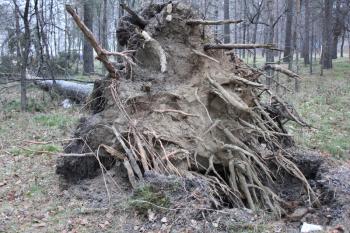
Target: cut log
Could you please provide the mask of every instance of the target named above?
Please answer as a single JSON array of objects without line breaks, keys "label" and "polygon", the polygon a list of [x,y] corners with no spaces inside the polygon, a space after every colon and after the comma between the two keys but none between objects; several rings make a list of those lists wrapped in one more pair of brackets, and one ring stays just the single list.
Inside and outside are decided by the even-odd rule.
[{"label": "cut log", "polygon": [[188,25],[206,25],[216,25],[233,24],[238,24],[244,21],[242,20],[220,20],[214,21],[210,20],[194,19],[189,19],[191,20],[187,20],[186,23]]},{"label": "cut log", "polygon": [[53,80],[45,80],[43,81],[34,81],[34,82],[39,88],[43,90],[48,91],[54,90],[59,95],[72,100],[76,102],[81,103],[85,102],[88,96],[92,93],[94,84],[84,84],[68,81],[61,80],[57,80],[56,79],[55,84]]},{"label": "cut log", "polygon": [[290,70],[283,67],[279,65],[276,65],[268,64],[266,65],[265,65],[264,69],[266,70],[270,69],[284,74],[292,78],[299,79],[301,79],[301,77],[297,74]]},{"label": "cut log", "polygon": [[[275,45],[271,44],[207,44],[205,45],[204,46],[204,50],[217,49],[225,49],[229,50],[234,49],[250,49],[263,48],[273,50],[280,50],[276,48]],[[234,52],[232,51],[231,51],[226,54],[231,54]]]}]

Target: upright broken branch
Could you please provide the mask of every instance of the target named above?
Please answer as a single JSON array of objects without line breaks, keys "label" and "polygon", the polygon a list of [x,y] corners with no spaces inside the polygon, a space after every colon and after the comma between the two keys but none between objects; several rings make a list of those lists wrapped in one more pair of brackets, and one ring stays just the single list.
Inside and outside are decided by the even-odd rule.
[{"label": "upright broken branch", "polygon": [[102,62],[109,73],[109,76],[112,78],[119,79],[119,76],[115,68],[109,60],[107,56],[107,51],[101,47],[101,46],[97,41],[93,34],[89,29],[82,21],[75,11],[71,5],[66,5],[66,10],[73,18],[77,25],[81,30],[96,52],[97,54],[97,59],[101,61]]}]

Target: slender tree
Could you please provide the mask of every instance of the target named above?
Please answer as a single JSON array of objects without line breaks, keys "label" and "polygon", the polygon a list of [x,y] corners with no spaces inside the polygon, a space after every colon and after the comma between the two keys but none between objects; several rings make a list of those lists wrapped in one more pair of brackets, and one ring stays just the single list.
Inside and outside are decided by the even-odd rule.
[{"label": "slender tree", "polygon": [[[86,74],[90,74],[94,72],[94,58],[93,49],[87,39],[85,37],[84,41],[83,50],[83,73]],[[87,27],[92,31],[93,31],[93,12],[92,1],[88,0],[85,0],[83,7],[84,13],[84,22]]]},{"label": "slender tree", "polygon": [[[16,0],[12,0],[15,6],[16,30],[17,38],[17,56],[19,61],[20,66],[21,86],[21,110],[26,111],[28,106],[27,101],[27,82],[26,78],[28,62],[30,50],[31,43],[30,26],[30,0],[26,0],[23,13],[20,10]],[[20,30],[20,18],[21,16],[24,27],[23,39]]]},{"label": "slender tree", "polygon": [[304,64],[306,65],[310,63],[310,52],[309,54],[310,48],[310,8],[310,0],[304,0],[304,16],[305,14],[304,21],[304,33],[303,48],[303,52]]},{"label": "slender tree", "polygon": [[294,7],[293,0],[286,0],[286,17],[285,36],[284,57],[283,60],[285,62],[289,62],[294,59],[292,59],[292,27]]},{"label": "slender tree", "polygon": [[333,44],[332,35],[332,27],[331,29],[332,24],[329,21],[329,19],[332,19],[332,12],[333,0],[325,0],[324,3],[323,11],[324,15],[323,20],[323,28],[322,57],[322,68],[325,69],[331,69],[332,67],[332,42]]},{"label": "slender tree", "polygon": [[[224,0],[224,19],[226,20],[230,18],[230,0]],[[229,24],[225,24],[224,27],[224,43],[230,43],[230,26]]]}]

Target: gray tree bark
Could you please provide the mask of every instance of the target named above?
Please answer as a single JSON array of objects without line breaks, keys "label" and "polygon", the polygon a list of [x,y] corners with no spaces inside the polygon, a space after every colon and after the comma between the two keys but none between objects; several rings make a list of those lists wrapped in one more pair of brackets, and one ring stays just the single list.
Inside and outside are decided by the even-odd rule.
[{"label": "gray tree bark", "polygon": [[[268,23],[269,25],[267,43],[269,44],[273,44],[274,42],[274,10],[273,12],[274,6],[274,0],[268,0],[267,4],[268,16]],[[266,51],[266,62],[267,64],[275,62],[274,61],[274,52],[270,50]],[[268,75],[266,79],[266,83],[269,88],[271,85],[271,80],[273,77],[273,72],[274,71],[270,70],[268,71]]]},{"label": "gray tree bark", "polygon": [[332,24],[328,21],[333,18],[332,17],[332,10],[333,0],[325,0],[324,5],[323,11],[324,15],[323,20],[323,32],[322,53],[322,69],[331,69],[332,67],[332,45],[333,41],[332,36]]},{"label": "gray tree bark", "polygon": [[294,7],[293,0],[286,0],[286,7],[287,15],[285,31],[285,37],[284,56],[283,61],[286,62],[291,62],[289,61],[293,60],[292,55],[292,27]]},{"label": "gray tree bark", "polygon": [[[228,0],[224,0],[224,19],[226,20],[230,19],[230,1]],[[224,43],[230,43],[230,26],[231,25],[228,24],[224,25]]]},{"label": "gray tree bark", "polygon": [[310,64],[310,52],[309,54],[310,46],[310,6],[310,0],[304,0],[304,8],[305,16],[304,27],[304,31],[303,50],[304,65]]},{"label": "gray tree bark", "polygon": [[[83,73],[86,74],[90,74],[94,72],[94,58],[93,49],[88,40],[85,37],[84,41],[83,50]],[[84,22],[87,27],[92,31],[93,31],[93,15],[92,2],[88,0],[86,0],[83,7],[84,9]]]}]

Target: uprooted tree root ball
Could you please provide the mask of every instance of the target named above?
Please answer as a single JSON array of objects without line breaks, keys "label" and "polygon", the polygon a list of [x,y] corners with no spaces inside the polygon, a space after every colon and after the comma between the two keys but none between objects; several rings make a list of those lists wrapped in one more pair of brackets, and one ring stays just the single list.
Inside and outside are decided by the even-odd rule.
[{"label": "uprooted tree root ball", "polygon": [[143,173],[151,170],[158,173],[190,177],[199,177],[207,181],[211,188],[210,192],[216,205],[246,206],[252,209],[265,209],[279,215],[287,205],[275,190],[285,171],[290,175],[299,179],[304,186],[311,204],[317,204],[316,197],[303,174],[290,159],[285,149],[293,144],[293,140],[282,124],[286,120],[293,120],[303,125],[306,125],[282,99],[272,94],[259,80],[263,73],[246,65],[232,53],[226,54],[220,49],[204,49],[204,45],[215,40],[202,24],[188,24],[188,20],[195,20],[199,18],[189,7],[179,3],[168,4],[152,4],[138,14],[127,8],[130,15],[122,18],[117,32],[119,43],[126,46],[127,52],[121,53],[111,53],[104,50],[96,51],[101,61],[110,65],[108,57],[112,55],[120,55],[125,64],[115,66],[113,73],[96,84],[90,103],[94,115],[86,119],[82,119],[74,135],[77,139],[71,142],[65,149],[66,154],[59,158],[57,172],[71,181],[94,176],[98,169],[109,169],[117,159],[122,161],[132,186],[143,180]]}]

